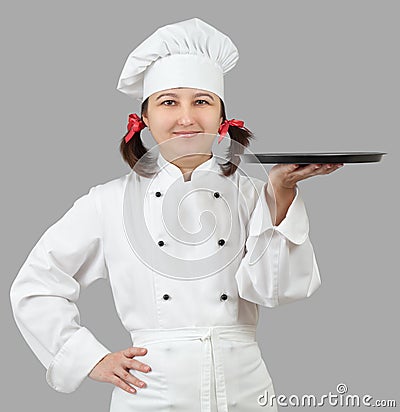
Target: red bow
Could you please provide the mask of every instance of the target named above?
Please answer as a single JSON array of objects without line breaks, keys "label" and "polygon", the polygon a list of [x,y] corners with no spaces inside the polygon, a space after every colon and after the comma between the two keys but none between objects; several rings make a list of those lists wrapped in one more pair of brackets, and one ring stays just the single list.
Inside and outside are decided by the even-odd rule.
[{"label": "red bow", "polygon": [[125,142],[128,143],[130,139],[134,136],[135,133],[141,131],[142,129],[146,127],[145,123],[139,118],[137,114],[131,114],[130,113],[127,127],[128,131],[127,135],[125,137]]},{"label": "red bow", "polygon": [[227,133],[229,128],[229,126],[236,126],[240,128],[244,128],[244,122],[240,120],[232,119],[230,120],[225,120],[220,126],[218,130],[218,132],[220,135],[219,139],[218,140],[218,144],[220,143]]}]

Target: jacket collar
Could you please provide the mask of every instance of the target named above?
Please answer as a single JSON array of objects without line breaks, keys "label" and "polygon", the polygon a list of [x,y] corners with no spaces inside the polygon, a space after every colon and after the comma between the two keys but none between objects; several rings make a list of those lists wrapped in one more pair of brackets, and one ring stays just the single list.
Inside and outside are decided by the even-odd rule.
[{"label": "jacket collar", "polygon": [[[176,179],[184,177],[181,170],[175,165],[166,160],[160,151],[157,159],[157,163],[161,174],[168,175]],[[212,157],[195,168],[192,172],[191,177],[191,181],[199,172],[219,169],[219,164],[217,161],[215,156],[211,153]]]}]

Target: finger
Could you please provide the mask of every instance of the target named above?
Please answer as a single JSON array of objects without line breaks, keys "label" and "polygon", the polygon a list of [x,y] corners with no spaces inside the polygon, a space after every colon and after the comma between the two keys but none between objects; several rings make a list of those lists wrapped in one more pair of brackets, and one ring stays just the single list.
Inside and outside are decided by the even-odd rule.
[{"label": "finger", "polygon": [[297,167],[292,169],[294,170],[302,171],[305,170],[312,170],[315,165],[316,164],[295,164],[297,165],[293,165]]},{"label": "finger", "polygon": [[142,381],[135,376],[130,373],[129,371],[122,368],[120,368],[116,374],[119,378],[120,378],[125,382],[137,386],[135,387],[143,388],[147,385]]},{"label": "finger", "polygon": [[325,164],[324,166],[319,169],[318,174],[327,174],[331,173],[339,168],[343,166],[343,164]]},{"label": "finger", "polygon": [[314,174],[323,174],[327,172],[328,171],[334,170],[337,164],[315,164],[314,167]]},{"label": "finger", "polygon": [[290,172],[294,171],[302,167],[304,165],[296,164],[288,164],[287,167],[289,171]]},{"label": "finger", "polygon": [[327,169],[326,174],[329,174],[341,168],[342,166],[343,168],[343,164],[336,164],[334,165],[330,168]]},{"label": "finger", "polygon": [[123,351],[122,351],[125,356],[129,358],[131,358],[135,356],[142,356],[146,354],[147,353],[147,349],[146,348],[136,347],[131,347],[127,349]]},{"label": "finger", "polygon": [[291,174],[291,178],[298,182],[298,181],[306,179],[310,177],[319,175],[328,174],[338,169],[342,164],[310,164],[305,167],[296,171]]},{"label": "finger", "polygon": [[292,176],[296,177],[296,180],[300,180],[319,174],[320,170],[322,166],[321,164],[309,164],[305,166],[304,167],[297,170],[292,173]]},{"label": "finger", "polygon": [[114,376],[111,379],[111,383],[125,391],[132,394],[137,392],[136,389],[127,384],[126,382],[117,376],[116,375],[112,375]]},{"label": "finger", "polygon": [[135,360],[130,360],[124,365],[130,369],[133,369],[147,373],[147,372],[151,371],[151,367],[148,365],[139,361]]}]

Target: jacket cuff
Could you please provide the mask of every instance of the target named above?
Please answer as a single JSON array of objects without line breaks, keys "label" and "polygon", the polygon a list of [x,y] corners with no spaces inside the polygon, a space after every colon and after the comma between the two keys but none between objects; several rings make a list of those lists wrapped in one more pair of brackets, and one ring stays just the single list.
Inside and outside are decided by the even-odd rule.
[{"label": "jacket cuff", "polygon": [[277,231],[279,232],[290,241],[295,244],[302,244],[307,238],[309,234],[309,222],[304,203],[299,193],[298,187],[296,187],[296,192],[295,197],[289,207],[285,217],[277,227],[273,225],[269,208],[267,203],[265,194],[263,189],[250,220],[249,232],[249,236],[259,236],[268,230]]},{"label": "jacket cuff", "polygon": [[105,356],[111,352],[99,342],[96,339],[90,331],[82,326],[78,331],[73,334],[61,348],[57,353],[48,368],[46,374],[47,383],[54,389],[59,392],[70,393],[76,390],[83,381],[89,374],[96,364]]}]

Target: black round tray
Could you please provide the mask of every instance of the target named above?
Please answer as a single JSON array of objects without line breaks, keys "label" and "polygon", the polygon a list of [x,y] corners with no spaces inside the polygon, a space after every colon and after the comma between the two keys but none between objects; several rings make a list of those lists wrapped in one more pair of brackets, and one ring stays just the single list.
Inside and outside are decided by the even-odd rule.
[{"label": "black round tray", "polygon": [[246,163],[280,164],[318,164],[341,163],[358,163],[379,162],[386,153],[380,152],[325,152],[323,153],[254,153],[256,154],[247,153],[239,155]]}]

